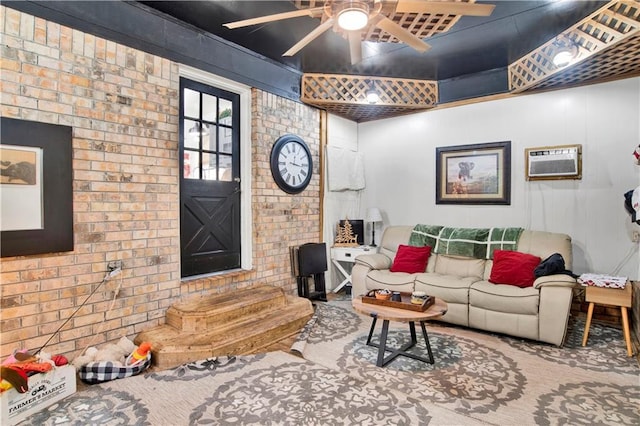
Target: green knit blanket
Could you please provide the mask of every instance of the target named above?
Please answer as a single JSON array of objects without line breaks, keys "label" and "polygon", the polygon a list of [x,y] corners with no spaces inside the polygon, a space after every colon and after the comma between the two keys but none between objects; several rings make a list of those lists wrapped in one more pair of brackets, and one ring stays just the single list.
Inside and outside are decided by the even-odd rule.
[{"label": "green knit blanket", "polygon": [[519,238],[524,228],[459,228],[418,224],[413,228],[409,241],[409,245],[418,246],[431,246],[433,253],[449,255],[454,255],[484,259],[492,259],[494,250],[516,250]]}]

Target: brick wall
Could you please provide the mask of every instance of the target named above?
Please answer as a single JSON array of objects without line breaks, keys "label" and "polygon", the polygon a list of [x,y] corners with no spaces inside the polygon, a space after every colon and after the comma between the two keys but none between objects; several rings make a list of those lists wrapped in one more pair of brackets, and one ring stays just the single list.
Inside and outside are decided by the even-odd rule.
[{"label": "brick wall", "polygon": [[[177,300],[259,284],[279,285],[292,295],[296,291],[288,260],[288,246],[319,240],[319,111],[254,89],[252,99],[252,201],[254,254],[252,270],[181,282],[179,272],[178,76],[178,64],[128,47],[0,6],[1,54],[1,116],[73,126],[74,252],[0,259],[1,358],[17,348],[38,349],[88,297],[105,275],[107,261],[120,259],[125,264],[123,273],[99,289],[65,326],[44,350],[71,356],[88,346],[118,339],[122,335],[133,337],[141,330],[164,322],[165,309]],[[310,146],[314,159],[314,176],[307,191],[293,196],[278,190],[269,171],[269,153],[274,140],[283,133],[298,133]],[[118,297],[113,299],[116,287],[121,286]]]},{"label": "brick wall", "polygon": [[[262,273],[261,278],[268,284],[281,285],[292,294],[297,293],[297,287],[291,273],[289,261],[289,247],[308,242],[317,242],[321,240],[319,220],[320,210],[319,147],[319,114],[318,110],[254,89],[252,107],[253,206],[254,240],[254,267]],[[272,177],[270,169],[270,154],[272,145],[278,137],[287,133],[297,134],[309,145],[313,160],[313,177],[307,189],[300,194],[290,195],[279,189]]]}]

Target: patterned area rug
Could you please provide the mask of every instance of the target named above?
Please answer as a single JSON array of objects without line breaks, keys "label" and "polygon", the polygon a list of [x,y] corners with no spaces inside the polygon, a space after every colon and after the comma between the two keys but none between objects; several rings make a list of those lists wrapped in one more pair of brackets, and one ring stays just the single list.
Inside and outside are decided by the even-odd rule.
[{"label": "patterned area rug", "polygon": [[[587,347],[581,346],[584,321],[572,321],[565,345],[561,348],[551,345],[452,326],[436,322],[426,325],[436,362],[432,365],[401,356],[383,368],[376,367],[377,349],[366,345],[371,319],[354,312],[348,300],[317,305],[316,313],[293,347],[309,361],[343,372],[360,381],[378,384],[386,390],[393,390],[420,401],[420,405],[430,413],[436,406],[467,417],[465,424],[526,425],[587,424],[640,425],[640,392],[639,381],[640,369],[635,358],[627,356],[621,329],[599,324],[592,324]],[[387,345],[398,348],[409,339],[408,325],[391,322]],[[426,358],[427,352],[419,332],[418,343],[411,351]],[[375,343],[381,327],[380,321],[373,336]],[[432,424],[442,424],[435,417]]]},{"label": "patterned area rug", "polygon": [[194,425],[375,425],[395,425],[426,424],[433,420],[446,424],[461,424],[469,422],[465,416],[438,407],[428,408],[417,399],[385,387],[379,387],[375,381],[369,382],[358,379],[337,370],[324,367],[283,352],[273,352],[252,356],[214,358],[184,365],[172,370],[150,373],[90,386],[83,386],[81,390],[25,420],[22,425],[155,425],[167,426]]},{"label": "patterned area rug", "polygon": [[[382,368],[375,367],[376,349],[365,345],[371,320],[351,310],[350,300],[338,300],[328,303],[318,303],[315,314],[294,346],[306,359],[280,352],[246,356],[213,358],[184,365],[172,370],[144,373],[138,376],[90,386],[80,386],[78,392],[28,418],[22,425],[146,425],[173,426],[207,424],[212,425],[353,425],[471,425],[640,424],[638,409],[640,403],[639,368],[634,358],[627,357],[620,330],[593,323],[588,347],[581,347],[583,323],[573,323],[564,348],[432,323],[427,327],[436,362],[432,365],[401,357]],[[389,334],[390,345],[398,346],[408,338],[407,325],[392,324]],[[426,356],[420,335],[416,353]]]}]

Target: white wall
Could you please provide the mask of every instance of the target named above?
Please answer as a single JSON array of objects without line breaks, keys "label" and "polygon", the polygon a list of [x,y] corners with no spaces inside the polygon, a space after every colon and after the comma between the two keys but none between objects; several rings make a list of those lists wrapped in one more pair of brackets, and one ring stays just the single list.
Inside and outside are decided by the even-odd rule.
[{"label": "white wall", "polygon": [[[640,139],[640,77],[607,83],[469,105],[360,124],[358,128],[358,148],[364,155],[367,186],[363,193],[361,203],[363,207],[376,206],[382,210],[386,225],[438,224],[464,227],[519,226],[531,229],[567,233],[573,238],[573,270],[577,273],[590,272],[622,275],[637,279],[639,274],[638,245],[631,242],[631,232],[640,228],[632,224],[624,206],[624,193],[640,184],[640,166],[635,164],[632,154]],[[511,141],[511,206],[493,206],[435,205],[435,147],[492,142]],[[583,180],[526,181],[524,171],[524,148],[564,144],[583,144]]]},{"label": "white wall", "polygon": [[[335,239],[336,227],[340,219],[359,219],[363,217],[359,215],[361,210],[360,203],[361,195],[362,191],[329,191],[327,182],[326,163],[325,166],[325,184],[324,213],[324,224],[323,235],[329,251]],[[354,122],[328,113],[327,136],[327,144],[331,146],[358,151],[358,125]],[[331,289],[337,286],[343,278],[335,269],[332,265],[329,265],[325,278],[327,288]]]}]

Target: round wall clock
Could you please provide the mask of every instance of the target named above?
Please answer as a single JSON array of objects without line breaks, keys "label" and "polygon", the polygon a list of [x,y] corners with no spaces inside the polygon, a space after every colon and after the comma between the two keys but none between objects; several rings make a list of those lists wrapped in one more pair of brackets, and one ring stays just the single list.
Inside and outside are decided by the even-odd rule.
[{"label": "round wall clock", "polygon": [[311,179],[312,173],[312,160],[311,153],[307,145],[300,137],[290,134],[286,134],[277,139],[272,148],[270,160],[271,171],[276,184],[284,191],[291,194],[296,194],[302,192],[308,185]]}]

